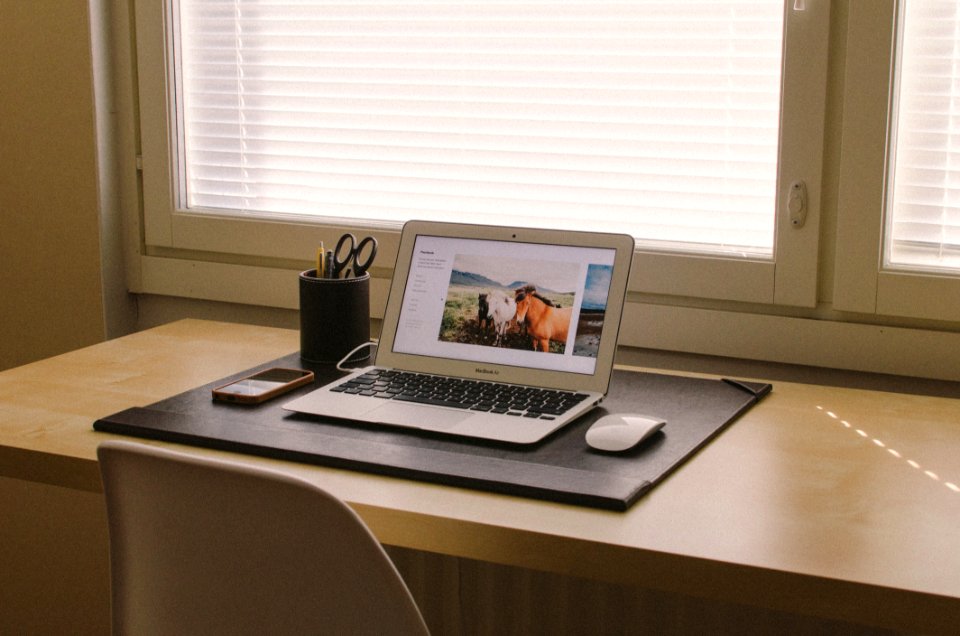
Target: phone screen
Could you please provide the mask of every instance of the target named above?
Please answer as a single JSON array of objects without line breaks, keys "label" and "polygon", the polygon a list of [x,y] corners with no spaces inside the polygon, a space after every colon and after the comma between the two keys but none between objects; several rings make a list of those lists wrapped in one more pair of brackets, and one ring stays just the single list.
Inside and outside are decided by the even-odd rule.
[{"label": "phone screen", "polygon": [[283,369],[271,369],[237,381],[222,388],[221,390],[239,394],[252,396],[260,395],[303,377],[306,373]]},{"label": "phone screen", "polygon": [[258,401],[257,398],[279,394],[301,385],[312,378],[312,372],[304,370],[277,368],[273,368],[255,374],[218,388],[214,390],[214,397],[229,401],[251,402]]}]

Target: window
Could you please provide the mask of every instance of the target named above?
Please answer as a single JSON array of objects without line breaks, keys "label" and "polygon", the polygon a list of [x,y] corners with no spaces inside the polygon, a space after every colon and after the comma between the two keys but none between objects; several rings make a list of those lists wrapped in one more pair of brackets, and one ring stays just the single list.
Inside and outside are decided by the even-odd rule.
[{"label": "window", "polygon": [[173,35],[177,98],[181,204],[184,209],[291,214],[400,223],[412,216],[629,232],[652,247],[772,258],[775,224],[784,7],[768,0],[685,3],[638,0],[632,3],[390,2],[330,5],[324,2],[277,3],[180,0]]},{"label": "window", "polygon": [[[891,196],[887,169],[893,125],[890,111],[898,10],[914,0],[757,0],[753,7],[777,6],[781,12],[780,93],[774,187],[761,197],[775,208],[767,247],[722,240],[709,248],[686,232],[642,244],[635,254],[621,341],[624,345],[843,368],[957,378],[956,333],[960,320],[960,278],[943,267],[909,265],[884,256],[885,233],[886,205]],[[286,308],[299,306],[292,273],[308,267],[318,242],[333,243],[345,228],[363,224],[380,239],[380,251],[373,275],[371,311],[383,306],[396,245],[394,224],[361,220],[355,202],[323,218],[311,213],[334,209],[329,200],[313,209],[300,202],[293,208],[247,204],[232,208],[185,196],[179,135],[185,123],[177,107],[177,83],[172,0],[132,0],[134,34],[119,33],[122,42],[136,41],[136,123],[141,183],[129,196],[142,195],[142,211],[131,210],[131,251],[136,250],[130,290],[150,296],[149,302],[174,310],[187,298]],[[540,16],[580,7],[586,17],[630,9],[644,0],[609,2],[461,2],[459,6],[511,12],[526,8]],[[511,206],[480,205],[480,212],[516,210],[515,201],[542,206],[535,198],[498,194],[470,182],[470,204],[490,195]],[[643,6],[682,7],[693,17],[744,5],[736,0],[655,3],[651,0]],[[807,193],[804,223],[791,224],[788,195],[794,182],[803,182]],[[599,202],[579,199],[576,206],[594,227],[614,217],[588,212]],[[435,162],[449,174],[474,177],[476,163]],[[243,10],[283,3],[279,0],[226,0],[220,5]],[[368,18],[399,7],[399,1],[373,0],[364,3]],[[524,179],[541,167],[540,180],[559,165],[545,161],[519,167]],[[432,209],[422,201],[396,206],[399,212],[421,217]],[[588,102],[562,104],[565,116],[573,112],[587,121]],[[416,5],[440,11],[447,0],[425,0]],[[477,148],[466,147],[461,154],[475,160]],[[302,7],[307,0],[288,0],[287,7]],[[606,173],[602,170],[582,171],[594,179]],[[483,178],[505,168],[494,163]],[[352,11],[354,3],[327,4]],[[899,247],[915,247],[913,238],[900,242]],[[584,182],[566,184],[583,193]],[[123,148],[133,166],[133,147]],[[351,151],[367,150],[350,142]],[[445,203],[434,212],[445,216]],[[611,172],[623,184],[622,172]]]},{"label": "window", "polygon": [[[285,267],[314,253],[316,242],[334,240],[342,226],[368,222],[381,239],[381,263],[391,261],[391,232],[403,218],[485,218],[485,222],[535,224],[545,218],[554,226],[629,231],[641,238],[630,289],[647,294],[812,307],[816,302],[821,167],[830,4],[766,0],[591,2],[391,2],[323,4],[322,20],[303,3],[180,0],[179,4],[136,1],[143,179],[144,285],[169,293],[230,296],[205,279],[190,285],[191,272],[237,268]],[[791,182],[806,184],[806,224],[793,226],[784,211]],[[285,26],[269,20],[267,10],[281,7],[293,21]],[[258,44],[283,42],[280,54],[266,54]],[[319,26],[324,37],[299,35]]]},{"label": "window", "polygon": [[834,307],[843,311],[943,321],[957,321],[960,316],[960,272],[957,257],[959,216],[955,201],[956,175],[953,165],[951,109],[957,111],[951,91],[955,82],[958,40],[956,3],[925,0],[850,0],[839,199]]},{"label": "window", "polygon": [[896,269],[914,269],[960,273],[960,108],[960,7],[957,3],[932,0],[909,0],[901,4],[894,74],[888,208],[884,247],[884,265]]}]

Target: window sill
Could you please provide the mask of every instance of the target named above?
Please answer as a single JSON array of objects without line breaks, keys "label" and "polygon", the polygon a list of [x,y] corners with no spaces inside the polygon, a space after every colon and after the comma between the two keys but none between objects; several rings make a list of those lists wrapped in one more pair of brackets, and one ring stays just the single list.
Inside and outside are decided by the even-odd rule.
[{"label": "window sill", "polygon": [[[960,361],[954,353],[960,349],[960,333],[916,328],[882,326],[848,321],[782,316],[745,312],[739,307],[709,309],[631,301],[626,307],[621,327],[620,344],[625,347],[746,360],[951,381],[960,381]],[[132,292],[221,303],[298,310],[297,269],[228,264],[145,256],[140,259],[140,277],[130,284]],[[374,319],[382,318],[390,283],[389,278],[377,277],[371,283],[371,314]],[[225,311],[224,320],[243,321],[233,308]]]}]

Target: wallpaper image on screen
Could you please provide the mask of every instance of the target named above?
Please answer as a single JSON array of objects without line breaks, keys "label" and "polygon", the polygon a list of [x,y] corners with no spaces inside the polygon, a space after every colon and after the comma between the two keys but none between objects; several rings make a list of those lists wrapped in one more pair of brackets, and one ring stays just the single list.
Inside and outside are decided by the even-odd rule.
[{"label": "wallpaper image on screen", "polygon": [[458,255],[455,259],[447,290],[439,336],[439,340],[464,344],[564,354],[573,337],[573,355],[591,357],[597,356],[610,280],[610,266],[589,265],[585,283],[580,263],[535,261],[520,259],[491,259],[475,255]]}]

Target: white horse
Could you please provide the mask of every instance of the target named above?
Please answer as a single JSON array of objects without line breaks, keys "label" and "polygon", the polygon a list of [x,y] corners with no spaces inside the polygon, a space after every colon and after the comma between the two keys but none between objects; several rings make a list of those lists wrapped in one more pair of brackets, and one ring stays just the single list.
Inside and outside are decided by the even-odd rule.
[{"label": "white horse", "polygon": [[516,314],[516,303],[514,298],[505,294],[498,292],[492,292],[487,299],[489,308],[487,316],[493,320],[494,328],[496,335],[494,346],[500,346],[509,324],[514,318]]}]

